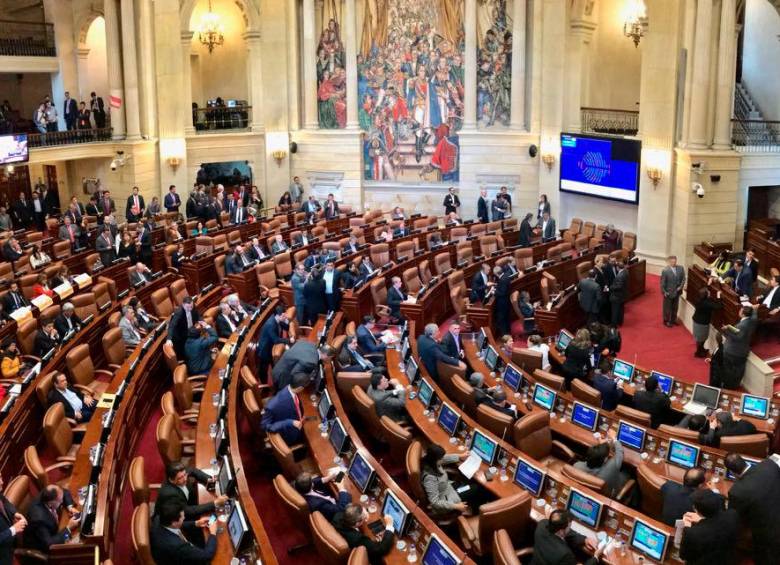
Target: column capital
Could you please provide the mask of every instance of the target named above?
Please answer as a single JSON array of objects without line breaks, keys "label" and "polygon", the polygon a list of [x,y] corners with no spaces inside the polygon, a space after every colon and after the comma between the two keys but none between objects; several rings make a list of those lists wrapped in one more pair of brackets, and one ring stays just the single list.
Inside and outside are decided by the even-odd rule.
[{"label": "column capital", "polygon": [[186,30],[181,32],[181,40],[182,44],[189,43],[191,42],[194,36],[195,32],[190,30]]},{"label": "column capital", "polygon": [[584,40],[588,40],[592,38],[593,34],[598,26],[597,23],[583,19],[575,19],[571,21],[570,29],[573,34],[582,37]]},{"label": "column capital", "polygon": [[80,47],[76,49],[76,53],[79,59],[80,58],[87,58],[90,52],[90,48],[88,47]]},{"label": "column capital", "polygon": [[242,34],[242,38],[249,43],[253,42],[257,42],[261,40],[262,36],[260,30],[248,30]]}]

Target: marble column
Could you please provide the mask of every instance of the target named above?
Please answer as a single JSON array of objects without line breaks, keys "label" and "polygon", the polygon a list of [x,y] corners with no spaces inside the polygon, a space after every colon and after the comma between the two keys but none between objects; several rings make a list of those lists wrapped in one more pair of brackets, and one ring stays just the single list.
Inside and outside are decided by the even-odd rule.
[{"label": "marble column", "polygon": [[512,58],[511,71],[512,75],[511,98],[511,114],[510,125],[512,129],[522,130],[526,129],[525,114],[526,68],[526,13],[527,9],[526,0],[514,0],[512,39]]},{"label": "marble column", "polygon": [[127,136],[128,140],[140,139],[140,115],[136,47],[135,24],[135,14],[133,0],[121,0],[122,41],[125,101]]},{"label": "marble column", "polygon": [[736,52],[736,40],[734,31],[736,24],[736,9],[735,0],[722,0],[718,63],[717,90],[715,117],[714,149],[731,149],[731,123],[735,82],[734,68]]},{"label": "marble column", "polygon": [[262,70],[262,52],[261,35],[259,31],[247,31],[244,35],[247,47],[247,73],[249,89],[249,102],[252,107],[250,128],[254,132],[260,132],[264,130],[263,113],[263,93]]},{"label": "marble column", "polygon": [[581,127],[581,96],[585,59],[584,55],[586,48],[592,37],[596,24],[585,20],[575,20],[571,22],[569,37],[566,40],[566,71],[564,117],[564,125],[568,131],[579,131]]},{"label": "marble column", "polygon": [[315,28],[316,18],[314,0],[303,0],[303,51],[302,56],[303,60],[304,116],[304,127],[308,129],[318,129],[317,94],[316,61],[316,32]]},{"label": "marble column", "polygon": [[689,148],[707,148],[707,106],[709,86],[711,47],[711,37],[713,0],[698,0],[696,15],[696,26],[693,58],[693,74],[690,109]]},{"label": "marble column", "polygon": [[72,98],[78,101],[77,90],[78,85],[77,72],[76,45],[73,26],[72,9],[69,4],[58,0],[43,0],[44,12],[47,22],[54,24],[54,39],[59,69],[57,73],[51,74],[51,89],[52,99],[57,109],[59,119],[58,126],[61,131],[66,129],[63,108],[64,92],[69,92]]},{"label": "marble column", "polygon": [[[117,0],[104,0],[104,13],[106,36],[106,43],[109,91],[109,98],[106,102],[110,113],[110,125],[113,129],[113,139],[121,139],[125,137],[125,101],[122,72],[121,47],[121,38],[119,30],[119,16],[117,6]],[[114,107],[111,103],[112,98],[119,99],[119,108]]]},{"label": "marble column", "polygon": [[359,105],[357,84],[358,78],[356,58],[357,52],[356,7],[356,0],[346,0],[345,3],[343,29],[345,29],[346,43],[345,47],[346,65],[346,90],[347,120],[346,124],[348,129],[356,129],[358,126],[358,109]]},{"label": "marble column", "polygon": [[182,102],[182,107],[185,109],[183,119],[183,127],[185,135],[194,134],[196,130],[193,124],[192,114],[191,110],[192,106],[192,93],[191,62],[192,40],[194,32],[190,31],[181,31],[181,37],[182,69],[182,76],[183,90],[181,94]]},{"label": "marble column", "polygon": [[151,138],[156,136],[157,124],[156,83],[154,79],[155,70],[154,53],[153,18],[151,0],[138,0],[138,40],[140,45],[139,58],[143,63],[139,70],[139,92],[141,123],[141,135]]},{"label": "marble column", "polygon": [[464,19],[465,31],[465,73],[464,86],[465,90],[464,99],[464,116],[463,129],[476,129],[477,121],[477,107],[476,103],[477,85],[477,0],[465,0],[465,15]]},{"label": "marble column", "polygon": [[76,50],[77,58],[77,70],[79,79],[78,98],[79,101],[83,100],[87,102],[90,93],[85,84],[87,80],[89,71],[88,68],[88,57],[91,50],[87,47],[81,47]]}]

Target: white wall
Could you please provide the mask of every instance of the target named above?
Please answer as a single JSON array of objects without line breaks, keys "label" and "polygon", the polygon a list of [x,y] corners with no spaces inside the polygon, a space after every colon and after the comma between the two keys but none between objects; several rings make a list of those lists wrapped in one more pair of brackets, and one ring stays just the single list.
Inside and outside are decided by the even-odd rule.
[{"label": "white wall", "polygon": [[102,97],[108,111],[109,98],[107,67],[105,24],[103,17],[97,17],[92,23],[87,34],[87,46],[90,50],[87,57],[86,72],[78,78],[83,97],[81,101],[86,102],[89,109],[89,95],[93,90],[98,96]]},{"label": "white wall", "polygon": [[576,217],[586,221],[591,221],[597,224],[613,224],[617,229],[637,233],[637,226],[638,206],[586,196],[561,192],[559,196],[560,200],[560,211],[553,210],[552,214],[556,221],[558,228],[562,229],[569,226],[572,218]]},{"label": "white wall", "polygon": [[762,112],[764,118],[768,120],[780,120],[780,75],[777,71],[777,63],[780,59],[780,42],[777,37],[780,33],[780,13],[766,0],[747,0],[745,14],[745,32],[742,80],[747,86],[750,93]]}]

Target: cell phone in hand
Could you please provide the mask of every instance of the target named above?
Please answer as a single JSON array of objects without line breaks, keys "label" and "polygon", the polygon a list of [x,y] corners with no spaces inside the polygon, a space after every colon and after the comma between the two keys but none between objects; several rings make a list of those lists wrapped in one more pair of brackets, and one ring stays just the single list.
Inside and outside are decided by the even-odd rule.
[{"label": "cell phone in hand", "polygon": [[340,471],[336,476],[334,480],[335,482],[339,482],[342,481],[345,475],[344,471]]},{"label": "cell phone in hand", "polygon": [[217,516],[214,514],[211,514],[209,518],[208,526],[210,526],[217,521]]},{"label": "cell phone in hand", "polygon": [[81,518],[82,512],[80,511],[78,511],[74,513],[73,512],[72,519],[76,520],[80,520]]}]

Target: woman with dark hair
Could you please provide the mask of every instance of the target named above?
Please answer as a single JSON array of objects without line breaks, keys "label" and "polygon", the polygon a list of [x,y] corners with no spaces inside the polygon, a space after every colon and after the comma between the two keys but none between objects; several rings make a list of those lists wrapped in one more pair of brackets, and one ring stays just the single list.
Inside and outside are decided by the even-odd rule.
[{"label": "woman with dark hair", "polygon": [[[707,351],[704,346],[709,336],[710,326],[713,312],[722,308],[722,302],[711,300],[708,287],[703,287],[699,289],[694,312],[692,319],[692,331],[696,344],[695,357],[703,358],[707,357]],[[721,294],[719,290],[716,297],[720,299]]]},{"label": "woman with dark hair", "polygon": [[715,336],[717,347],[712,353],[711,357],[705,360],[710,364],[709,386],[719,387],[719,388],[723,386],[724,365],[723,354],[723,339],[722,335],[719,331]]},{"label": "woman with dark hair", "polygon": [[33,298],[43,295],[53,298],[55,293],[49,288],[47,278],[45,274],[39,274],[36,283],[33,285],[32,290]]},{"label": "woman with dark hair", "polygon": [[729,252],[727,250],[723,250],[715,260],[709,265],[709,269],[711,270],[714,276],[721,277],[732,268],[732,263]]},{"label": "woman with dark hair", "polygon": [[606,483],[608,495],[614,497],[627,482],[628,478],[621,470],[623,459],[623,446],[616,438],[616,432],[611,429],[607,433],[608,437],[605,441],[588,448],[585,461],[577,462],[574,466],[578,469],[601,479]]},{"label": "woman with dark hair", "polygon": [[530,213],[527,213],[524,218],[521,222],[519,230],[519,236],[518,244],[522,247],[527,247],[531,246],[531,241],[532,233],[533,229],[531,225],[531,220],[534,216]]},{"label": "woman with dark hair", "polygon": [[350,262],[347,268],[342,272],[341,277],[341,281],[344,289],[352,289],[357,281],[361,278],[358,267],[354,263]]},{"label": "woman with dark hair", "polygon": [[0,363],[0,372],[4,379],[11,379],[16,378],[20,371],[21,363],[19,352],[16,342],[12,341],[3,349],[2,356],[2,360]]},{"label": "woman with dark hair", "polygon": [[292,204],[292,200],[289,191],[285,191],[280,198],[278,204],[279,207],[284,208],[289,208]]},{"label": "woman with dark hair", "polygon": [[537,211],[537,219],[541,222],[542,215],[546,212],[551,215],[551,207],[546,194],[541,194],[539,199]]},{"label": "woman with dark hair", "polygon": [[32,253],[30,257],[30,264],[33,269],[37,269],[51,262],[51,258],[43,251],[41,249],[40,245],[35,245]]},{"label": "woman with dark hair", "polygon": [[591,334],[587,329],[581,328],[576,333],[575,337],[566,348],[564,353],[566,358],[562,366],[562,372],[566,382],[566,388],[569,389],[571,381],[577,378],[584,381],[592,367],[591,353],[592,351]]},{"label": "woman with dark hair", "polygon": [[59,269],[57,273],[52,280],[52,284],[55,288],[66,283],[71,284],[71,276],[67,265],[63,264]]},{"label": "woman with dark hair", "polygon": [[463,501],[454,484],[449,478],[444,466],[458,463],[466,458],[468,454],[446,454],[441,446],[434,444],[429,446],[421,460],[421,481],[433,514],[441,515],[455,512],[462,513],[468,509],[467,503]]},{"label": "woman with dark hair", "polygon": [[125,231],[122,234],[122,238],[119,244],[118,255],[119,258],[127,257],[130,259],[130,263],[133,264],[136,262],[136,244],[129,232]]}]

